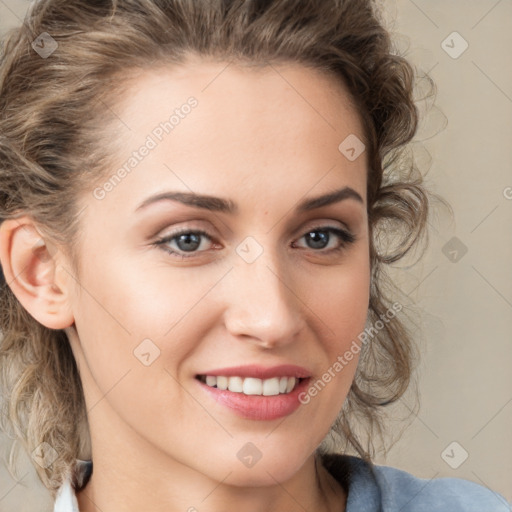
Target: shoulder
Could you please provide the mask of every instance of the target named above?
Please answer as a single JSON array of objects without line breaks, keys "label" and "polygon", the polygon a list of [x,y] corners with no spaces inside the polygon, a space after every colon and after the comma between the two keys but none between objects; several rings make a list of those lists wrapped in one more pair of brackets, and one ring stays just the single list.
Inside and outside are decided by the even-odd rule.
[{"label": "shoulder", "polygon": [[381,493],[383,510],[398,510],[403,509],[412,512],[456,511],[473,512],[511,512],[510,506],[502,496],[483,486],[467,480],[456,478],[438,478],[428,479],[418,478],[404,471],[395,468],[384,466],[374,466],[374,471]]},{"label": "shoulder", "polygon": [[357,457],[342,455],[327,455],[322,458],[326,466],[347,490],[347,512],[362,510],[370,512],[376,511],[389,512],[405,511],[410,512],[512,512],[511,505],[499,494],[483,486],[467,480],[456,478],[439,478],[427,479],[419,478],[403,470],[386,466],[372,465]]}]

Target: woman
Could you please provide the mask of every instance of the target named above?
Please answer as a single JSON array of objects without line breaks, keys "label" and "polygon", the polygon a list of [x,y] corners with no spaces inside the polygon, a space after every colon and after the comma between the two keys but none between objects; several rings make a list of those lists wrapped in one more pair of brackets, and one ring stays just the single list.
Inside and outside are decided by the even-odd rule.
[{"label": "woman", "polygon": [[[399,470],[371,464],[372,439],[380,427],[379,410],[400,398],[408,386],[413,362],[412,341],[403,321],[403,306],[383,293],[384,265],[402,258],[424,234],[428,201],[419,175],[398,165],[400,152],[414,136],[418,118],[412,97],[413,70],[405,60],[391,53],[389,37],[370,1],[207,1],[177,0],[73,1],[37,1],[24,25],[7,39],[1,70],[0,110],[1,192],[0,259],[8,286],[2,289],[2,376],[8,431],[14,432],[32,456],[40,478],[55,497],[55,511],[146,510],[347,510],[510,510],[503,500],[486,488],[464,480],[440,479],[429,483]],[[330,453],[324,442],[329,434],[338,434],[359,456]],[[388,246],[401,224],[404,238]],[[367,425],[367,438],[356,429]]]}]

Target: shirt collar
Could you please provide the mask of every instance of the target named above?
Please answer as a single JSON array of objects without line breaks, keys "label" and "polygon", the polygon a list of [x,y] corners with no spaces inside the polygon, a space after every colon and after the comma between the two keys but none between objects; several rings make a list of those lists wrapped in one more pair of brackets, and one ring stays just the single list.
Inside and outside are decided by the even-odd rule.
[{"label": "shirt collar", "polygon": [[92,473],[92,461],[77,459],[72,474],[67,477],[59,489],[56,495],[53,512],[79,512],[78,504],[75,491],[82,489],[87,483]]}]

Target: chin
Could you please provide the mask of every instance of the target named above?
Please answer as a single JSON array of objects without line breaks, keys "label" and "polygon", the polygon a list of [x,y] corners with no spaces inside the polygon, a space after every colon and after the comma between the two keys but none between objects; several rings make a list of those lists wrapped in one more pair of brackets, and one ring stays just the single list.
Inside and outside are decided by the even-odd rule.
[{"label": "chin", "polygon": [[233,471],[225,482],[237,487],[257,487],[274,486],[278,482],[285,482],[293,478],[301,468],[302,464],[295,465],[286,459],[278,464],[271,464],[263,465],[262,461],[252,468],[242,468],[238,467]]},{"label": "chin", "polygon": [[[305,443],[293,442],[281,442],[277,436],[271,444],[262,439],[261,443],[248,441],[242,443],[242,449],[237,445],[236,454],[236,461],[223,459],[222,471],[216,471],[221,480],[230,472],[232,472],[226,482],[233,486],[248,487],[269,486],[274,485],[278,482],[284,482],[289,480],[301,470],[305,463],[314,453],[314,446],[309,450],[305,450]],[[216,460],[217,467],[221,457],[212,456],[212,460]]]}]

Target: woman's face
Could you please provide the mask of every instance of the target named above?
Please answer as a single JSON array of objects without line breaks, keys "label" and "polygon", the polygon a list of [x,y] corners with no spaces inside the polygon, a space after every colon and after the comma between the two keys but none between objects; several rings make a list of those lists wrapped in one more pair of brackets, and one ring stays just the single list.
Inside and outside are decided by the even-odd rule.
[{"label": "woman's face", "polygon": [[139,467],[181,468],[238,485],[263,485],[289,478],[303,465],[328,432],[347,395],[359,360],[353,342],[365,326],[369,297],[369,248],[366,206],[366,156],[359,145],[363,137],[362,127],[344,89],[331,78],[296,64],[244,70],[232,64],[198,61],[190,65],[142,72],[115,112],[119,120],[106,143],[116,140],[116,165],[98,187],[83,196],[79,253],[81,260],[70,300],[78,336],[71,339],[84,387],[95,460],[127,460]]}]

